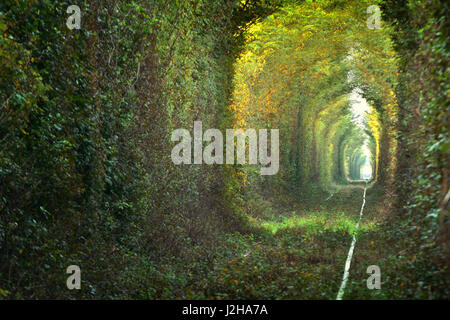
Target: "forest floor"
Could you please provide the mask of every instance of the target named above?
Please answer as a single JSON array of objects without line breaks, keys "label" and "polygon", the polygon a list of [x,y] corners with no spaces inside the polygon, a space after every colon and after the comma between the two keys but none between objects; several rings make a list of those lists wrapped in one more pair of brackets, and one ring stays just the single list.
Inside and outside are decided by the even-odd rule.
[{"label": "forest floor", "polygon": [[[335,299],[341,283],[346,259],[359,216],[364,190],[363,185],[355,185],[342,188],[331,197],[318,199],[310,199],[307,204],[274,205],[271,210],[249,218],[257,231],[251,235],[231,234],[226,241],[228,255],[216,260],[213,270],[200,286],[195,285],[190,287],[188,296],[195,298],[201,296],[212,299]],[[370,265],[380,265],[386,246],[379,244],[383,237],[379,228],[386,211],[379,199],[379,191],[368,188],[365,208],[359,229],[349,278],[344,298],[367,298],[371,299],[386,298],[382,290],[368,290],[366,283],[369,276],[366,271]]]},{"label": "forest floor", "polygon": [[[190,264],[175,263],[177,256],[152,268],[159,276],[156,281],[150,280],[151,288],[144,288],[138,297],[148,299],[252,299],[256,300],[287,299],[336,299],[342,280],[346,260],[359,217],[365,184],[342,186],[332,197],[323,193],[300,201],[289,198],[271,198],[247,201],[248,213],[247,218],[251,227],[248,232],[223,232],[206,246],[195,246]],[[378,186],[368,186],[365,207],[358,231],[348,279],[343,299],[404,299],[418,296],[421,284],[413,270],[428,267],[417,253],[417,246],[395,222],[396,213],[392,206],[393,200]],[[366,282],[371,275],[367,273],[368,266],[377,265],[381,272],[381,290],[369,289]],[[426,299],[433,296],[433,292],[423,291],[419,297]]]}]

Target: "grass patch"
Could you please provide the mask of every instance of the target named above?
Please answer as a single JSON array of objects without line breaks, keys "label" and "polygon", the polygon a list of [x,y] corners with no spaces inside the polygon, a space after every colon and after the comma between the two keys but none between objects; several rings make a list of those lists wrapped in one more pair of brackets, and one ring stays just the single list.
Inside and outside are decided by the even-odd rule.
[{"label": "grass patch", "polygon": [[[272,220],[250,219],[250,222],[254,225],[258,225],[273,234],[286,229],[300,229],[310,234],[316,234],[329,231],[349,234],[353,235],[356,230],[356,225],[358,217],[348,215],[343,212],[331,212],[324,210],[320,211],[310,212],[303,212],[299,214],[293,214],[276,217]],[[368,231],[376,225],[372,223],[368,223],[360,226],[366,231]]]}]

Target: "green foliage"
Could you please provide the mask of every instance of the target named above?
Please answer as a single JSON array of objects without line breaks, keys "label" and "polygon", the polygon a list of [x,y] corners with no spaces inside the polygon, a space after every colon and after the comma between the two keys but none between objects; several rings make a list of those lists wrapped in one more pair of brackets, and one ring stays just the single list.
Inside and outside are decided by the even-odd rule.
[{"label": "green foliage", "polygon": [[[347,184],[360,178],[359,168],[367,160],[362,145],[368,142],[379,188],[367,202],[377,204],[360,227],[361,255],[356,258],[355,272],[364,273],[365,256],[377,257],[391,283],[386,293],[371,295],[357,279],[348,294],[349,298],[448,298],[448,165],[449,161],[448,70],[448,5],[438,1],[375,1],[385,7],[386,22],[381,30],[366,29],[366,7],[374,1],[156,0],[37,1],[3,0],[0,5],[0,299],[126,299],[206,299],[249,298],[258,299],[335,298],[348,246],[355,231],[361,188]],[[261,177],[256,167],[203,166],[176,166],[170,161],[172,130],[191,127],[199,119],[205,127],[223,129],[235,127],[280,128],[280,173],[274,177]],[[348,95],[357,87],[373,109],[361,126],[354,125]],[[66,287],[66,268],[74,263],[82,269],[82,291],[69,291]],[[81,30],[69,30],[66,26],[68,5],[79,5],[82,12]],[[379,199],[398,205],[398,214],[388,215]],[[373,240],[381,242],[385,255],[374,249]]]},{"label": "green foliage", "polygon": [[[288,190],[304,200],[317,190],[330,191],[335,190],[335,184],[346,184],[349,179],[360,180],[360,167],[366,160],[363,147],[366,139],[375,159],[369,159],[375,168],[375,175],[385,176],[387,167],[395,169],[390,160],[395,153],[395,139],[389,129],[395,124],[396,107],[392,89],[395,84],[396,60],[389,36],[390,27],[386,25],[383,31],[374,31],[367,28],[363,14],[366,2],[337,3],[333,1],[319,1],[305,4],[289,3],[267,18],[251,26],[245,34],[246,40],[244,49],[236,63],[235,86],[231,108],[235,115],[235,126],[252,128],[259,127],[280,128],[281,163],[278,177],[267,179],[265,188]],[[351,94],[357,88],[373,104],[372,113],[384,113],[385,117],[374,116],[359,128],[353,120],[351,110]],[[250,170],[244,175],[247,179],[252,174]]]},{"label": "green foliage", "polygon": [[[98,1],[3,1],[0,5],[0,104],[0,182],[0,285],[2,296],[9,298],[118,298],[132,296],[138,282],[159,277],[155,263],[185,253],[178,258],[185,263],[201,257],[195,253],[199,246],[211,242],[219,225],[241,226],[239,214],[232,212],[235,200],[221,202],[222,191],[228,187],[218,184],[233,178],[218,167],[203,171],[196,168],[176,168],[170,161],[170,132],[177,127],[190,127],[199,114],[207,114],[203,123],[212,127],[224,126],[227,122],[226,107],[231,69],[229,53],[231,49],[233,30],[226,13],[232,3],[195,1],[156,1],[153,5],[146,1]],[[65,288],[65,269],[72,264],[79,264],[83,272],[83,290],[73,293]],[[79,31],[66,28],[67,6],[78,4],[82,11],[82,26]]]},{"label": "green foliage", "polygon": [[449,189],[448,169],[450,161],[448,144],[449,146],[448,63],[449,59],[448,38],[449,23],[448,19],[449,7],[448,3],[437,1],[402,1],[402,3],[387,1],[388,17],[396,22],[396,46],[402,57],[400,81],[396,87],[399,103],[402,107],[399,116],[401,120],[399,124],[399,139],[402,146],[399,153],[400,170],[396,185],[398,194],[408,195],[400,199],[398,206],[402,207],[399,227],[409,240],[404,246],[405,251],[416,259],[408,262],[408,270],[416,269],[421,271],[412,272],[414,281],[420,285],[410,290],[407,294],[423,297],[441,298],[448,297],[449,234],[448,204],[445,199]]}]

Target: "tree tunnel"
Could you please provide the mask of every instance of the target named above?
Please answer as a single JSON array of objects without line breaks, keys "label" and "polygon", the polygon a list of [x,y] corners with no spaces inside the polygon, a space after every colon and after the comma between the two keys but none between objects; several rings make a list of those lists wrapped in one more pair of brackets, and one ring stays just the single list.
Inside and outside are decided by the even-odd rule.
[{"label": "tree tunnel", "polygon": [[[269,178],[276,184],[281,184],[298,194],[316,190],[331,191],[340,185],[377,180],[381,153],[389,151],[390,145],[380,145],[383,135],[387,134],[385,129],[387,120],[383,115],[390,108],[394,108],[394,101],[387,99],[391,84],[388,80],[396,65],[392,63],[394,55],[391,43],[386,31],[367,28],[365,15],[366,1],[350,1],[337,7],[312,3],[304,4],[287,4],[276,12],[251,26],[247,31],[244,50],[235,63],[234,89],[231,110],[234,115],[234,126],[240,128],[278,128],[280,132],[280,172],[277,178]],[[252,171],[240,168],[242,177],[250,175]],[[369,52],[372,58],[368,61]]]},{"label": "tree tunnel", "polygon": [[[450,297],[449,187],[450,139],[448,99],[448,1],[398,0],[151,0],[77,1],[28,1],[4,0],[0,6],[0,300],[23,299],[263,300],[348,299],[441,299]],[[382,15],[381,27],[370,25],[369,7]],[[183,308],[183,315],[200,315],[194,304]],[[170,310],[180,318],[180,307]],[[216,309],[209,303],[212,318]]]}]

